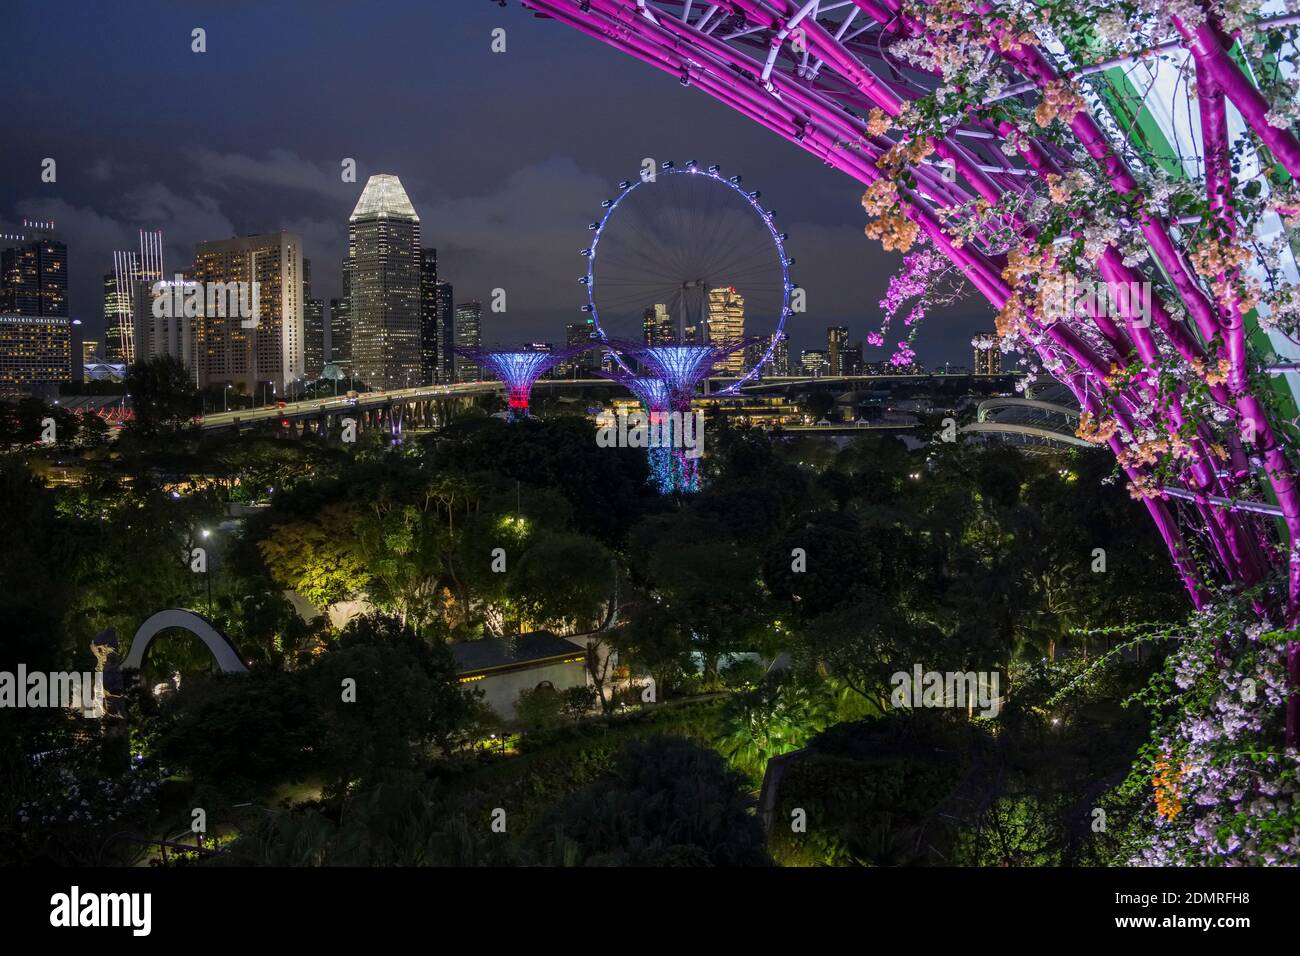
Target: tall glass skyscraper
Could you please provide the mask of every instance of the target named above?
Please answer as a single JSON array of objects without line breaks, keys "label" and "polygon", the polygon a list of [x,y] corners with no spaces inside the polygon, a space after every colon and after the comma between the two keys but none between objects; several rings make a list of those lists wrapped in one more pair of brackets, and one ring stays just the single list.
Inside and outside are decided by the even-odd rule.
[{"label": "tall glass skyscraper", "polygon": [[123,324],[123,315],[130,315],[130,293],[123,287],[119,289],[118,275],[116,271],[105,273],[103,281],[104,359],[109,363],[127,363],[129,351],[124,338],[128,333]]},{"label": "tall glass skyscraper", "polygon": [[375,389],[413,387],[421,382],[421,263],[420,220],[397,176],[386,174],[371,176],[349,220],[348,272],[350,284],[353,365],[356,377]]}]

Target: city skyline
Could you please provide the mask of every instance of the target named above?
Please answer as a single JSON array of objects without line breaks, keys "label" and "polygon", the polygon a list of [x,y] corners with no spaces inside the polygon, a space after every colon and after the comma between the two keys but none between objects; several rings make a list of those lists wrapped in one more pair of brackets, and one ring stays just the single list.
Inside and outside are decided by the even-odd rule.
[{"label": "city skyline", "polygon": [[[190,53],[188,19],[166,5],[143,3],[139,14],[153,25],[138,37],[105,10],[89,5],[58,28],[89,69],[127,62],[124,86],[157,106],[119,129],[102,127],[101,113],[74,77],[54,76],[39,101],[20,87],[7,106],[18,126],[35,132],[0,158],[0,225],[11,227],[23,218],[54,219],[70,249],[70,314],[84,322],[85,335],[102,340],[102,282],[114,249],[135,248],[139,229],[164,230],[167,261],[184,261],[198,242],[287,230],[303,236],[304,255],[315,263],[314,294],[325,301],[341,297],[347,218],[369,175],[385,171],[400,177],[424,222],[424,243],[440,250],[439,272],[457,287],[458,298],[490,302],[494,287],[509,291],[509,310],[485,314],[485,338],[509,341],[562,338],[566,324],[580,320],[579,251],[589,222],[620,179],[634,174],[645,156],[715,162],[760,186],[790,234],[789,251],[800,259],[793,276],[808,292],[808,312],[792,317],[788,330],[794,350],[821,343],[827,325],[848,325],[855,340],[879,323],[877,303],[898,260],[863,238],[858,186],[668,78],[646,79],[637,65],[527,17],[489,5],[469,7],[449,30],[419,4],[397,4],[410,26],[396,49],[368,41],[372,27],[356,9],[323,19],[311,42],[322,56],[349,57],[346,78],[275,71],[275,82],[252,86],[239,74],[269,59],[272,31],[253,29],[251,10],[205,11],[208,53]],[[923,364],[967,363],[970,335],[991,328],[992,310],[971,298],[935,312],[916,343]],[[416,107],[410,92],[380,103],[376,77],[394,72],[403,91],[443,84],[438,124],[388,121]],[[15,11],[15,33],[40,34],[47,14],[26,6]],[[559,107],[575,96],[587,97],[601,117],[599,136],[588,120]],[[143,65],[145,43],[176,81],[158,90]],[[36,52],[17,49],[0,70],[26,73],[37,66]],[[308,7],[289,4],[262,13],[290,29]],[[227,106],[246,94],[270,99],[259,117]],[[498,25],[509,29],[507,53],[492,54],[489,34]],[[185,114],[191,132],[177,149],[169,115]],[[58,183],[40,182],[41,160],[58,159]],[[592,62],[612,80],[592,89],[583,62]],[[175,31],[176,49],[155,50],[156,38]],[[341,180],[341,162],[356,160],[356,182]],[[468,74],[482,87],[471,97],[459,77]],[[414,65],[426,61],[441,64],[431,76]],[[49,109],[66,118],[57,128],[46,119]],[[218,76],[224,84],[221,99],[209,91]],[[438,55],[413,56],[417,43]],[[330,115],[323,126],[304,117]],[[535,82],[544,65],[548,82]]]}]

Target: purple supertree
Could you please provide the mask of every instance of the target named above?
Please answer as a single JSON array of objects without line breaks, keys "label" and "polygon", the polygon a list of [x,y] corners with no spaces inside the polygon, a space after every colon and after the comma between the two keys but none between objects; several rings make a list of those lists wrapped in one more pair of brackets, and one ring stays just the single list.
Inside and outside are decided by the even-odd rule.
[{"label": "purple supertree", "polygon": [[505,384],[507,389],[508,414],[511,421],[517,421],[529,415],[530,394],[534,383],[549,370],[591,346],[583,345],[545,351],[524,349],[514,350],[487,348],[456,347],[458,353],[484,367]]}]

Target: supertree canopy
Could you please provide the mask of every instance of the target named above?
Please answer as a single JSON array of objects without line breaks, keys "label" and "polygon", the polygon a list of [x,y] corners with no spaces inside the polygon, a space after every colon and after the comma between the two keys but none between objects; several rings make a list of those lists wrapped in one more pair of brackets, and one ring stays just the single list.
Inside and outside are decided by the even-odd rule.
[{"label": "supertree canopy", "polygon": [[664,411],[670,409],[670,389],[663,379],[651,376],[630,374],[619,368],[612,371],[596,370],[595,374],[623,385],[636,397],[649,412]]},{"label": "supertree canopy", "polygon": [[613,347],[617,353],[630,358],[647,370],[667,388],[670,409],[688,411],[698,383],[710,375],[714,368],[729,355],[744,348],[752,340],[742,339],[708,344],[664,344],[644,345],[615,343]]},{"label": "supertree canopy", "polygon": [[512,421],[528,416],[531,390],[535,382],[546,372],[587,348],[589,346],[574,346],[569,348],[548,351],[534,350],[507,350],[487,348],[456,348],[458,353],[486,368],[506,385],[509,414]]}]

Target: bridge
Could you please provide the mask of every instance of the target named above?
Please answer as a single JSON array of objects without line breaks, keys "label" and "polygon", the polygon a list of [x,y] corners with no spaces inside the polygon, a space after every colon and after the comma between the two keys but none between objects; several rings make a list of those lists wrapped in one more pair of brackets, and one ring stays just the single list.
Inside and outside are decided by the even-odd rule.
[{"label": "bridge", "polygon": [[[316,430],[325,435],[344,418],[353,418],[362,429],[386,426],[396,433],[404,427],[431,428],[447,418],[451,407],[482,395],[504,392],[505,386],[499,381],[485,380],[465,383],[431,385],[358,393],[355,397],[335,396],[208,414],[198,422],[204,431],[242,429],[269,423],[296,433]],[[766,376],[742,387],[745,394],[809,386],[832,386],[854,391],[874,384],[941,379],[997,380],[1010,378],[1014,374],[978,375],[967,373],[904,373],[896,374],[831,376],[816,377],[805,375]],[[588,387],[622,388],[617,382],[602,378],[586,379],[540,379],[533,388]],[[716,376],[709,379],[705,395],[736,381],[735,376]],[[815,426],[799,426],[799,430],[826,430]],[[858,426],[899,428],[901,426]]]},{"label": "bridge", "polygon": [[[259,424],[277,424],[292,431],[310,430],[313,425],[324,432],[345,418],[353,418],[360,429],[385,425],[399,431],[407,421],[417,427],[431,427],[446,417],[447,406],[460,403],[478,396],[503,391],[504,387],[501,382],[486,380],[464,383],[420,386],[409,388],[358,393],[355,397],[333,396],[204,415],[198,422],[204,431],[247,428]],[[605,379],[545,379],[538,382],[536,387],[564,385],[577,387],[608,386],[615,384]]]}]

